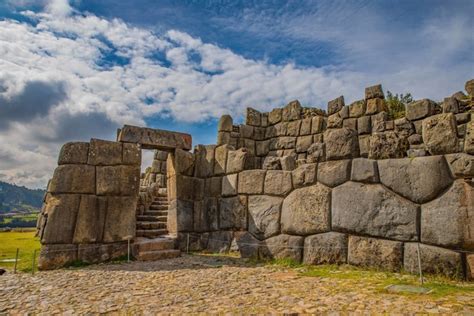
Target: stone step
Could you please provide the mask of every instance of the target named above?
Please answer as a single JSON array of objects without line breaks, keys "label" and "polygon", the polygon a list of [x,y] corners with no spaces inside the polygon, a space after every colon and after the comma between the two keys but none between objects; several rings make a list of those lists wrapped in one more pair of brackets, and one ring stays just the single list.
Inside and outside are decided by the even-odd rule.
[{"label": "stone step", "polygon": [[139,252],[136,257],[137,260],[142,261],[153,261],[157,260],[175,258],[180,256],[180,250],[172,249],[170,250],[163,250],[149,251]]},{"label": "stone step", "polygon": [[137,229],[141,230],[152,229],[166,229],[166,223],[160,222],[141,221],[137,221],[137,226],[136,224]]},{"label": "stone step", "polygon": [[166,196],[157,196],[159,197],[155,197],[154,200],[155,201],[168,201],[168,197]]},{"label": "stone step", "polygon": [[168,210],[168,207],[170,206],[166,205],[153,205],[153,204],[148,208],[151,210]]},{"label": "stone step", "polygon": [[168,234],[168,231],[165,229],[148,229],[144,230],[137,230],[136,232],[136,236],[139,237],[143,237],[152,238]]},{"label": "stone step", "polygon": [[142,221],[155,222],[162,221],[158,219],[158,216],[144,215],[138,215],[137,217],[137,221]]},{"label": "stone step", "polygon": [[134,256],[135,255],[141,252],[153,251],[164,250],[170,250],[175,249],[176,244],[176,240],[172,238],[164,237],[160,237],[151,239],[145,238],[137,238],[133,245]]},{"label": "stone step", "polygon": [[168,211],[156,211],[152,210],[154,211],[145,211],[143,215],[158,216],[166,216],[168,215]]}]

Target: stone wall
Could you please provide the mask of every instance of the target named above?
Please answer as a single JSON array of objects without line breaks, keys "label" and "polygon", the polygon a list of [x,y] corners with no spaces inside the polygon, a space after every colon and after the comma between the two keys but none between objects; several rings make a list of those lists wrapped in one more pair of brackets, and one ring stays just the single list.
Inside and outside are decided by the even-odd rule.
[{"label": "stone wall", "polygon": [[234,126],[231,116],[222,116],[218,128],[218,145],[196,146],[194,153],[178,159],[185,166],[175,171],[177,200],[185,206],[186,212],[176,218],[176,228],[182,249],[217,251],[239,250],[244,257],[289,258],[309,264],[330,263],[347,263],[396,271],[403,269],[414,272],[418,269],[417,256],[420,248],[423,271],[430,273],[440,273],[455,277],[474,277],[474,188],[472,182],[474,175],[474,125],[472,120],[473,104],[473,82],[466,84],[469,96],[457,93],[440,104],[429,100],[417,101],[407,105],[406,117],[395,120],[388,119],[381,85],[366,88],[365,99],[345,105],[343,96],[328,103],[328,115],[320,110],[301,107],[297,100],[282,108],[265,114],[252,109],[247,110],[246,124]]},{"label": "stone wall", "polygon": [[136,144],[106,141],[96,139],[92,139],[89,143],[83,142],[66,143],[62,148],[58,160],[58,165],[48,186],[47,192],[38,225],[42,246],[39,262],[40,269],[49,269],[59,267],[77,260],[85,262],[100,262],[127,254],[127,239],[135,237],[136,210],[140,180],[141,154],[140,146]]},{"label": "stone wall", "polygon": [[166,167],[167,163],[168,152],[160,150],[155,150],[153,160],[151,166],[146,168],[145,172],[141,174],[139,200],[138,199],[137,210],[138,214],[143,214],[147,210],[148,210],[154,199],[161,191],[166,191],[161,189],[166,189],[167,185],[167,171]]}]

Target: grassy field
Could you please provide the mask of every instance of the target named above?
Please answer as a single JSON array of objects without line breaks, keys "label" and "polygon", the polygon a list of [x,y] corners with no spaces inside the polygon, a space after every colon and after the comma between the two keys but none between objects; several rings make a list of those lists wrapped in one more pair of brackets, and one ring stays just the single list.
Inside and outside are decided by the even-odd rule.
[{"label": "grassy field", "polygon": [[[40,250],[40,243],[38,238],[34,237],[36,231],[20,232],[11,231],[13,232],[0,232],[0,267],[9,269],[13,269],[17,247],[19,250],[19,260],[17,269],[20,271],[31,271],[34,250]],[[37,257],[35,261],[37,262]]]}]

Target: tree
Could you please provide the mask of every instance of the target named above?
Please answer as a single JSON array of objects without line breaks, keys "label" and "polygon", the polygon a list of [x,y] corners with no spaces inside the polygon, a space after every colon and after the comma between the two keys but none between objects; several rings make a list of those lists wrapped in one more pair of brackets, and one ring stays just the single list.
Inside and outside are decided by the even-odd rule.
[{"label": "tree", "polygon": [[390,91],[387,91],[387,97],[385,102],[386,102],[388,110],[388,115],[390,119],[397,119],[405,116],[405,105],[413,101],[413,97],[412,97],[411,93],[401,94],[397,94],[393,95]]}]

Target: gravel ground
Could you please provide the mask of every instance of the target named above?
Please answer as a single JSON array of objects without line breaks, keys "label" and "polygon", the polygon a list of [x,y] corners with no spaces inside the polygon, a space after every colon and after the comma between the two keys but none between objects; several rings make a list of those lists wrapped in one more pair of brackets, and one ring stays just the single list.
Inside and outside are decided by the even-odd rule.
[{"label": "gravel ground", "polygon": [[152,262],[139,262],[96,265],[78,269],[67,269],[29,274],[7,274],[0,277],[0,314],[77,314],[106,313],[114,314],[201,313],[317,313],[333,311],[381,313],[414,313],[418,312],[474,314],[474,293],[440,298],[424,295],[411,296],[383,293],[371,282],[358,280],[299,276],[297,271],[280,267],[251,264],[239,259],[211,256],[185,255],[179,258]]}]

